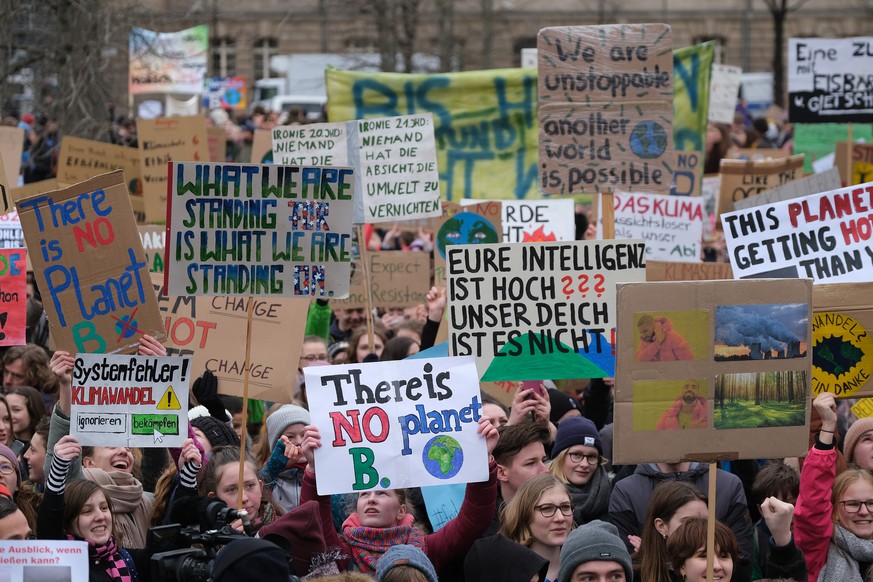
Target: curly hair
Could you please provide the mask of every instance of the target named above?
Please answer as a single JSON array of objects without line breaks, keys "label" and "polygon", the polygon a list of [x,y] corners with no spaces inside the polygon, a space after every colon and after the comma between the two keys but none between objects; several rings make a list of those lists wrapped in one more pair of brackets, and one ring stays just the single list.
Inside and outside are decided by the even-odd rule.
[{"label": "curly hair", "polygon": [[23,346],[13,346],[6,351],[3,357],[3,363],[4,367],[18,360],[23,361],[25,372],[25,384],[34,387],[45,394],[55,394],[59,388],[59,380],[51,369],[48,355],[43,348],[35,344],[27,344]]}]

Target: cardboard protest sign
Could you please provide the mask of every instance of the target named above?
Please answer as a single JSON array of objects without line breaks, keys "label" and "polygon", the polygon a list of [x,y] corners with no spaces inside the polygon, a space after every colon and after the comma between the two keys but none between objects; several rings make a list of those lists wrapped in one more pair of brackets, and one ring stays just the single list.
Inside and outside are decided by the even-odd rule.
[{"label": "cardboard protest sign", "polygon": [[[246,109],[246,77],[234,76],[236,77],[215,77],[206,79],[201,103],[203,108],[208,110],[219,109],[240,111]],[[221,159],[212,161],[225,161]]]},{"label": "cardboard protest sign", "polygon": [[451,485],[429,486],[420,488],[427,514],[434,531],[438,531],[449,521],[458,515],[465,496],[466,488],[464,484],[455,484]]},{"label": "cardboard protest sign", "polygon": [[205,119],[201,116],[147,119],[138,119],[137,123],[139,150],[143,183],[144,208],[147,222],[164,222],[166,218],[168,179],[168,171],[167,164],[172,161],[204,161],[209,159],[208,137]]},{"label": "cardboard protest sign", "polygon": [[316,450],[317,488],[320,495],[364,491],[378,487],[387,489],[486,481],[488,477],[486,441],[478,434],[478,421],[481,417],[481,401],[473,358],[427,358],[419,359],[337,366],[308,366],[304,371],[312,424],[320,429],[324,445]]},{"label": "cardboard protest sign", "polygon": [[709,113],[708,117],[710,121],[718,123],[733,124],[741,80],[742,68],[714,63],[711,72]]},{"label": "cardboard protest sign", "polygon": [[674,157],[673,180],[672,184],[670,194],[677,196],[700,196],[702,188],[701,180],[702,176],[703,160],[703,156],[702,152],[696,151],[684,151],[674,150]]},{"label": "cardboard protest sign", "polygon": [[722,215],[725,238],[735,277],[740,278],[782,277],[786,278],[809,277],[820,283],[861,282],[870,280],[870,269],[873,264],[873,245],[870,241],[873,231],[870,214],[873,209],[873,182],[862,185],[830,191]]},{"label": "cardboard protest sign", "polygon": [[[410,307],[426,303],[426,296],[430,288],[430,258],[429,253],[417,251],[371,251],[366,253],[369,269],[371,307]],[[357,259],[353,270],[348,298],[332,301],[332,305],[346,309],[359,308],[367,308],[367,289],[364,274]]]},{"label": "cardboard protest sign", "polygon": [[870,298],[873,291],[873,282],[816,285],[813,290],[812,343],[813,347],[812,390],[813,397],[824,391],[832,393],[838,397],[873,396],[873,306]]},{"label": "cardboard protest sign", "polygon": [[614,363],[613,354],[615,320],[614,288],[618,282],[645,280],[645,244],[641,241],[559,242],[555,243],[461,245],[448,247],[448,290],[449,354],[459,356],[476,355],[479,377],[484,381],[611,377]]},{"label": "cardboard protest sign", "polygon": [[873,181],[873,144],[864,144],[854,143],[851,148],[852,168],[852,185],[862,184],[868,182]]},{"label": "cardboard protest sign", "polygon": [[140,164],[139,153],[137,149],[86,139],[64,136],[61,141],[58,162],[57,180],[60,186],[69,186],[83,181],[89,178],[118,169],[123,170],[128,192],[131,196],[142,197],[142,182],[139,169]]},{"label": "cardboard protest sign", "polygon": [[205,24],[174,32],[158,32],[134,27],[131,31],[129,41],[129,94],[166,93],[200,94],[203,90],[204,82],[207,70],[207,57],[209,53],[209,27]]},{"label": "cardboard protest sign", "polygon": [[0,251],[0,346],[24,345],[26,341],[26,252],[24,248],[13,249],[3,248]]},{"label": "cardboard protest sign", "polygon": [[[50,179],[23,185],[9,190],[12,203],[16,202],[21,199],[35,195],[53,191],[62,187],[55,178]],[[10,210],[13,208],[10,205]]]},{"label": "cardboard protest sign", "polygon": [[349,160],[349,123],[340,123],[300,124],[276,127],[271,130],[272,142],[272,155],[275,163],[286,165],[308,165],[347,166],[352,165]]},{"label": "cardboard protest sign", "polygon": [[873,37],[855,37],[851,38],[790,38],[788,46],[788,71],[787,78],[790,121],[797,123],[860,123],[873,121],[873,87],[869,81],[868,74],[873,68]]},{"label": "cardboard protest sign", "polygon": [[16,249],[25,247],[25,240],[18,213],[14,208],[5,214],[0,215],[0,249]]},{"label": "cardboard protest sign", "polygon": [[76,362],[73,370],[70,424],[70,432],[83,446],[164,447],[181,447],[188,434],[187,430],[188,390],[192,363],[189,358],[125,355],[83,354],[76,354]]},{"label": "cardboard protest sign", "polygon": [[357,199],[355,223],[380,223],[437,217],[441,215],[439,185],[433,115],[423,114],[379,118],[336,123],[282,126],[272,129],[273,159],[278,163],[289,165],[353,165],[358,173],[361,195]]},{"label": "cardboard protest sign", "polygon": [[702,198],[682,197],[642,193],[629,193],[618,191],[613,196],[615,228],[615,239],[642,239],[646,241],[645,255],[647,259],[667,261],[700,262],[702,254],[702,238],[704,218]]},{"label": "cardboard protest sign", "polygon": [[247,295],[322,298],[347,296],[350,278],[352,217],[355,176],[351,168],[171,162],[167,213],[169,238],[166,250],[165,271],[167,292],[171,295]]},{"label": "cardboard protest sign", "polygon": [[646,280],[650,282],[659,281],[688,281],[734,279],[730,263],[720,262],[701,262],[695,263],[646,261]]},{"label": "cardboard protest sign", "polygon": [[798,179],[772,189],[761,192],[754,196],[736,201],[733,206],[737,210],[743,210],[758,206],[770,204],[784,200],[803,197],[818,193],[837,189],[841,187],[839,173],[835,167],[824,172],[815,174],[804,178]]},{"label": "cardboard protest sign", "polygon": [[751,281],[713,281],[624,284],[618,286],[614,463],[667,462],[694,460],[769,458],[803,455],[808,445],[809,407],[812,356],[810,326],[812,286],[809,280],[759,280]]},{"label": "cardboard protest sign", "polygon": [[[196,377],[206,370],[213,372],[219,380],[218,390],[222,394],[242,396],[245,367],[245,351],[240,349],[240,340],[246,336],[248,299],[239,297],[215,296],[165,296],[162,291],[162,276],[153,273],[152,281],[164,323],[167,337],[164,343],[170,355],[178,355],[192,358],[192,374]],[[290,404],[298,366],[298,358],[302,345],[304,325],[309,306],[308,302],[282,298],[254,298],[251,341],[251,354],[249,384],[249,398]]]},{"label": "cardboard protest sign", "polygon": [[59,349],[71,352],[136,352],[140,334],[149,334],[161,341],[164,337],[156,301],[148,286],[148,271],[142,247],[137,234],[123,173],[117,170],[63,189],[22,199],[16,202],[22,227],[30,249],[31,262],[48,316],[53,336]]},{"label": "cardboard protest sign", "polygon": [[60,541],[40,539],[41,540],[0,540],[0,575],[2,580],[32,582],[89,582],[89,564],[88,543],[84,541]]},{"label": "cardboard protest sign", "polygon": [[784,158],[789,157],[790,153],[779,148],[738,148],[729,150],[726,157],[730,159],[734,159],[758,161],[776,158]]},{"label": "cardboard protest sign", "polygon": [[209,160],[213,162],[223,162],[227,161],[227,146],[226,133],[223,128],[208,128],[207,133],[209,156]]},{"label": "cardboard protest sign", "polygon": [[257,164],[273,164],[273,154],[271,149],[272,145],[271,140],[271,131],[266,129],[255,129],[254,134],[251,152],[251,162]]},{"label": "cardboard protest sign", "polygon": [[873,416],[873,398],[864,398],[857,401],[851,408],[852,413],[858,418],[865,418]]},{"label": "cardboard protest sign", "polygon": [[[847,141],[850,134],[853,140],[869,142],[873,141],[873,125],[867,124],[810,123],[800,124],[794,124],[794,154],[806,153],[804,172],[813,173],[813,163],[834,154],[836,148],[841,141],[845,146],[844,154],[845,160],[850,160]],[[847,170],[843,164],[836,163],[836,167],[840,170],[843,186],[847,185],[851,168]]]},{"label": "cardboard protest sign", "polygon": [[590,193],[620,188],[626,191],[669,192],[672,177],[673,149],[673,58],[670,26],[665,24],[624,24],[614,25],[543,28],[538,35],[538,86],[540,185],[543,192],[550,194]]},{"label": "cardboard protest sign", "polygon": [[138,225],[137,227],[143,249],[145,254],[147,267],[150,273],[157,273],[162,275],[164,271],[164,265],[166,238],[166,231],[165,227],[154,225]]},{"label": "cardboard protest sign", "polygon": [[443,216],[436,222],[434,230],[434,285],[438,287],[446,287],[446,261],[447,251],[450,246],[458,244],[482,244],[497,243],[501,241],[502,225],[502,211],[501,204],[495,201],[491,201],[462,206],[455,203],[446,203],[442,204]]},{"label": "cardboard protest sign", "polygon": [[795,155],[782,159],[751,161],[722,159],[720,163],[720,171],[721,177],[718,206],[718,214],[732,211],[736,202],[802,177],[803,155]]},{"label": "cardboard protest sign", "polygon": [[23,129],[18,127],[0,126],[0,159],[4,172],[0,179],[0,183],[2,183],[8,188],[14,188],[18,186],[25,135]]}]

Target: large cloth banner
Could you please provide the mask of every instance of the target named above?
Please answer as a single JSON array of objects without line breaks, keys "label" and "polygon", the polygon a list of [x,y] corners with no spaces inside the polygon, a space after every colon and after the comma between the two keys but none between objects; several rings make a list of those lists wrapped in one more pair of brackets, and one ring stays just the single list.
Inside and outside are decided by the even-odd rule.
[{"label": "large cloth banner", "polygon": [[169,166],[168,221],[165,268],[167,294],[172,295],[251,295],[285,297],[342,298],[348,296],[351,273],[351,234],[355,176],[352,168],[172,162]]},{"label": "large cloth banner", "polygon": [[[714,41],[673,50],[674,99],[673,104],[673,135],[675,150],[705,152],[704,140],[708,123],[711,69],[714,57],[715,47]],[[702,179],[704,164],[702,160],[698,167],[698,178]]]},{"label": "large cloth banner", "polygon": [[792,122],[813,123],[819,122],[838,123],[860,123],[873,121],[873,46],[873,37],[854,37],[850,38],[790,38],[788,48],[788,84],[789,118]]},{"label": "large cloth banner", "polygon": [[442,199],[451,201],[463,198],[518,199],[539,197],[537,186],[537,150],[536,71],[528,69],[504,69],[433,75],[357,72],[328,69],[326,75],[331,122],[415,114],[429,112],[433,114]]},{"label": "large cloth banner", "polygon": [[308,366],[304,373],[312,424],[320,429],[323,445],[316,450],[317,486],[320,495],[371,490],[485,481],[488,477],[487,450],[485,440],[477,433],[482,404],[473,358],[432,358],[338,366]]},{"label": "large cloth banner", "polygon": [[735,278],[790,278],[809,277],[816,283],[837,283],[870,281],[873,267],[873,222],[870,215],[873,210],[873,182],[738,211],[722,215],[725,237]]},{"label": "large cloth banner", "polygon": [[209,33],[207,25],[202,25],[168,34],[135,27],[131,30],[129,44],[129,94],[134,95],[149,93],[185,93],[200,94],[203,90],[207,66],[207,58],[209,46]]}]

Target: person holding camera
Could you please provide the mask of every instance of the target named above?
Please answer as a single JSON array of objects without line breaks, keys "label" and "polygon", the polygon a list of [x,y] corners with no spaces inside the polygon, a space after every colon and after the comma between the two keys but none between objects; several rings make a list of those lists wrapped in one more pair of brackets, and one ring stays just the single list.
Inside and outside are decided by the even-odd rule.
[{"label": "person holding camera", "polygon": [[[147,581],[150,577],[149,560],[150,550],[125,549],[118,544],[114,536],[112,498],[102,486],[93,481],[82,479],[66,483],[67,475],[73,462],[82,455],[82,447],[74,436],[65,435],[55,444],[50,469],[46,479],[45,493],[38,512],[38,530],[40,539],[63,539],[87,541],[89,554],[89,582],[129,582],[133,580]],[[201,456],[192,439],[187,439],[183,445],[180,457],[180,473],[183,486],[194,490],[196,475],[200,467]]]}]

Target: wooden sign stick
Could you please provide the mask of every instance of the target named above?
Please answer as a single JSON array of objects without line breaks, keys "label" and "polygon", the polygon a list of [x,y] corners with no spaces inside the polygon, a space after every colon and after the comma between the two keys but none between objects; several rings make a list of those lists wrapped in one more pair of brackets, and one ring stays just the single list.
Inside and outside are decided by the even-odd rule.
[{"label": "wooden sign stick", "polygon": [[[372,305],[371,286],[370,274],[368,262],[368,252],[365,238],[364,238],[362,225],[357,225],[357,231],[360,260],[360,265],[363,270],[366,293],[365,292],[366,321],[368,337],[369,342],[368,347],[370,353],[374,353],[374,347],[375,343],[374,336],[374,326]],[[349,355],[354,358],[354,353]]]},{"label": "wooden sign stick", "polygon": [[[240,438],[240,456],[237,497],[237,505],[238,509],[243,509],[244,475],[246,460],[246,442],[248,411],[249,391],[251,345],[252,337],[252,325],[253,317],[254,297],[249,297],[248,301],[247,310],[246,343],[244,366],[243,385],[242,417],[241,422],[242,428]],[[253,519],[258,516],[249,516]]]},{"label": "wooden sign stick", "polygon": [[707,532],[706,546],[707,550],[707,563],[706,567],[707,579],[712,581],[713,577],[715,550],[715,530],[716,516],[715,512],[716,508],[716,489],[717,467],[716,462],[709,462],[709,469],[708,501]]}]

